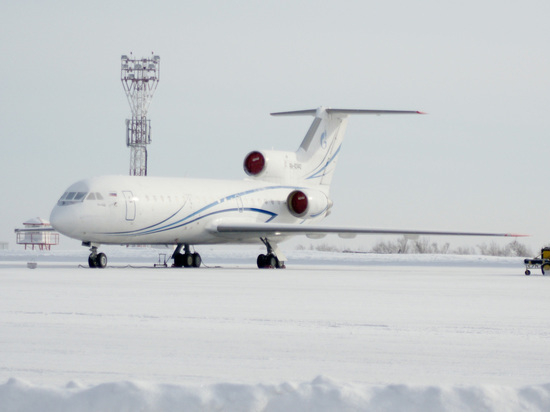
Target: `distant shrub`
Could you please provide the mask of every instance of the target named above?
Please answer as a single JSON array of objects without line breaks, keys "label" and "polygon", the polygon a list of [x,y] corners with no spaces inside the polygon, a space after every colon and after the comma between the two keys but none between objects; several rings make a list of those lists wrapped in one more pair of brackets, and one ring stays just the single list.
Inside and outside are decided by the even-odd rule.
[{"label": "distant shrub", "polygon": [[504,246],[499,246],[496,242],[492,242],[488,245],[486,244],[482,244],[477,246],[479,250],[482,255],[499,256],[524,257],[531,256],[532,254],[528,247],[522,244],[516,240]]},{"label": "distant shrub", "polygon": [[372,247],[372,253],[385,254],[403,253],[418,254],[448,254],[469,255],[478,254],[494,256],[506,256],[521,257],[532,256],[528,247],[515,240],[508,244],[503,246],[498,245],[495,241],[488,244],[481,244],[476,247],[459,247],[451,250],[449,242],[440,245],[436,242],[431,242],[429,238],[425,237],[421,237],[415,240],[409,240],[404,236],[394,241],[380,241]]},{"label": "distant shrub", "polygon": [[313,250],[329,252],[341,252],[341,249],[336,246],[326,243],[321,243],[323,244],[318,244],[316,245],[310,244],[308,249],[305,245],[301,244],[300,244],[295,247],[296,250]]},{"label": "distant shrub", "polygon": [[354,253],[397,254],[445,254],[468,255],[474,255],[478,254],[492,256],[525,257],[532,256],[530,249],[523,244],[515,240],[506,245],[501,246],[494,241],[488,244],[484,243],[473,247],[463,246],[451,249],[450,244],[447,242],[441,245],[436,242],[432,242],[429,237],[420,237],[414,240],[410,240],[404,236],[397,239],[376,242],[369,252],[353,250],[349,248],[342,249],[330,243],[312,244],[308,247],[302,244],[296,245],[295,250],[313,250],[327,252]]},{"label": "distant shrub", "polygon": [[323,243],[315,246],[315,250],[319,251],[330,252],[340,252],[341,250],[337,247],[333,245],[331,245],[327,243]]}]

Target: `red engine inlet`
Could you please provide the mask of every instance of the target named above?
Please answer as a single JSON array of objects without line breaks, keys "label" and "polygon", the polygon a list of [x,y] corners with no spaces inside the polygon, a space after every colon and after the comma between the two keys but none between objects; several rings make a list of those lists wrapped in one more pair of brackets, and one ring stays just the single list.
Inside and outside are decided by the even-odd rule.
[{"label": "red engine inlet", "polygon": [[290,194],[287,199],[288,208],[293,215],[297,217],[301,217],[307,213],[308,209],[308,197],[301,191],[296,190],[291,193]]},{"label": "red engine inlet", "polygon": [[244,169],[247,174],[253,176],[257,175],[263,171],[265,167],[265,158],[262,153],[257,151],[253,151],[246,156],[244,163]]}]

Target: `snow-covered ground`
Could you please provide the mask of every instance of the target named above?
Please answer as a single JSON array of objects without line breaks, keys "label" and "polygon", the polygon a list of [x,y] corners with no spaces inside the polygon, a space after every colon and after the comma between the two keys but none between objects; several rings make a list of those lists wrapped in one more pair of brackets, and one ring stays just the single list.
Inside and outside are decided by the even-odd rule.
[{"label": "snow-covered ground", "polygon": [[[207,267],[196,269],[153,268],[163,250],[107,248],[110,266],[104,270],[79,267],[87,261],[87,250],[60,252],[0,251],[0,411],[69,410],[73,411],[258,410],[281,411],[304,410],[550,410],[550,279],[537,272],[527,278],[520,258],[494,258],[477,256],[344,254],[303,251],[288,252],[287,270],[257,270],[254,263],[259,248],[199,248]],[[26,268],[28,261],[36,261],[37,269]]]}]

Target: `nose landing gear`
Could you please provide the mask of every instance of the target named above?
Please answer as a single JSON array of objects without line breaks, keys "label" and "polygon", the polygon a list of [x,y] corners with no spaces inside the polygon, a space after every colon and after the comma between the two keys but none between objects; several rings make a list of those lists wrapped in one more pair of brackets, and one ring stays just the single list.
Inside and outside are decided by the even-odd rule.
[{"label": "nose landing gear", "polygon": [[92,246],[90,250],[91,252],[88,259],[88,263],[90,268],[105,268],[107,265],[107,256],[103,253],[97,253],[98,247],[96,246]]}]

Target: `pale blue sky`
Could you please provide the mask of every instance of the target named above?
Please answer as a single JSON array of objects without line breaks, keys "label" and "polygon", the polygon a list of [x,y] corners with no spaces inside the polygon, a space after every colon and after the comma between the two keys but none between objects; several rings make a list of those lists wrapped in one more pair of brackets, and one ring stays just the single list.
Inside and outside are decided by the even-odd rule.
[{"label": "pale blue sky", "polygon": [[[136,55],[161,55],[161,80],[149,111],[153,132],[149,153],[149,175],[244,179],[242,160],[252,149],[296,150],[312,119],[308,118],[272,118],[269,112],[314,108],[322,105],[342,108],[423,110],[428,116],[351,117],[333,184],[334,209],[326,224],[411,229],[523,232],[533,236],[525,242],[535,250],[550,242],[550,223],[545,215],[550,193],[546,188],[550,98],[549,3],[545,1],[315,1],[100,1],[90,2],[60,1],[8,1],[0,3],[0,108],[2,213],[0,217],[0,239],[15,247],[14,227],[34,216],[48,218],[51,208],[67,186],[82,178],[106,174],[128,174],[130,152],[125,143],[125,120],[131,113],[120,82],[120,55],[132,52]],[[452,246],[479,244],[480,239],[455,239]],[[363,236],[361,242],[367,246],[381,238]]]}]

